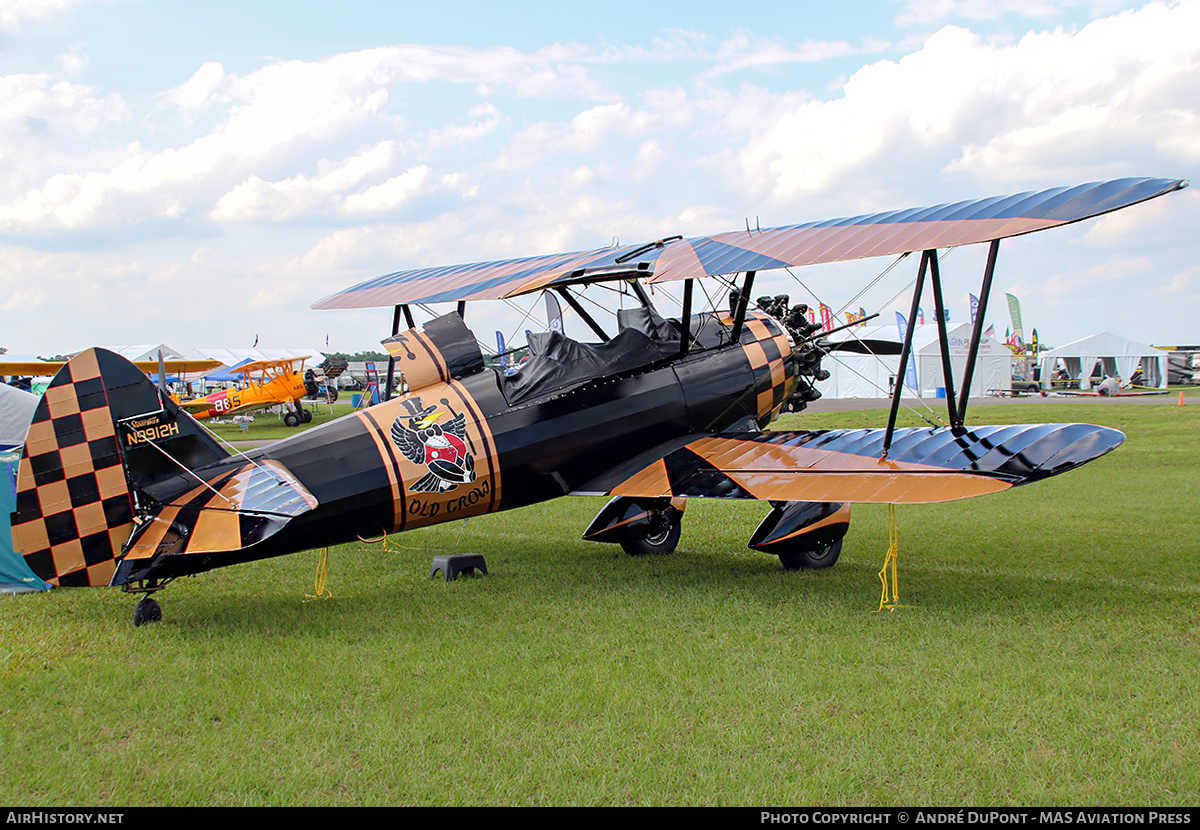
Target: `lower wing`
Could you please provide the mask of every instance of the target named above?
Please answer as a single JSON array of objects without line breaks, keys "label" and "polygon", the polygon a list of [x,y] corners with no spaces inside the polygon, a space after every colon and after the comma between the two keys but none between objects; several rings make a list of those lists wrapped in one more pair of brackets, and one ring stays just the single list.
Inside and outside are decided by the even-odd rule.
[{"label": "lower wing", "polygon": [[912,504],[949,501],[997,492],[1063,473],[1112,451],[1126,438],[1117,430],[1082,423],[1014,426],[984,426],[956,431],[949,428],[897,429],[885,458],[883,451],[884,429],[872,429],[696,435],[664,444],[606,472],[571,494],[624,496],[638,498],[665,497],[739,498],[787,501]]}]

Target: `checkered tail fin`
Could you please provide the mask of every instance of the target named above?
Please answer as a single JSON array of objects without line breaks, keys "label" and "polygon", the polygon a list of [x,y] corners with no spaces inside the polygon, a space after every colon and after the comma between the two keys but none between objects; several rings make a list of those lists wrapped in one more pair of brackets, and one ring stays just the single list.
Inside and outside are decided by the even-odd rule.
[{"label": "checkered tail fin", "polygon": [[187,473],[181,467],[193,469],[228,457],[219,444],[158,390],[132,363],[109,351],[94,348],[76,355],[54,378],[36,409],[20,462],[12,527],[15,547],[38,576],[56,586],[108,586],[131,534],[144,489]]}]

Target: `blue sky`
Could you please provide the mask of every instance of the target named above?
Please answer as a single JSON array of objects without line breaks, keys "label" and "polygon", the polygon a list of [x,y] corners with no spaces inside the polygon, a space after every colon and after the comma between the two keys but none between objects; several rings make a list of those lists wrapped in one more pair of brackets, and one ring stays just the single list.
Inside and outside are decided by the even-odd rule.
[{"label": "blue sky", "polygon": [[[1200,154],[1200,4],[992,0],[843,3],[562,3],[154,2],[139,0],[23,0],[0,9],[0,347],[43,354],[106,344],[165,342],[184,352],[198,346],[324,346],[349,352],[372,347],[389,332],[389,311],[313,312],[309,303],[339,288],[400,268],[503,258],[734,229],[757,219],[763,227],[1126,176],[1194,177]],[[1198,191],[1193,189],[1096,222],[1016,240],[1002,247],[995,297],[1009,290],[1021,298],[1026,325],[1055,345],[1105,329],[1147,343],[1199,343]],[[774,275],[763,289],[841,307],[890,263],[873,260],[801,272]],[[966,294],[977,287],[985,252],[964,248],[944,261],[952,317],[964,319]],[[467,314],[480,337],[522,329],[519,310],[498,303]],[[916,269],[905,262],[854,306],[888,310]],[[994,301],[989,319],[1004,330],[1004,303]]]}]

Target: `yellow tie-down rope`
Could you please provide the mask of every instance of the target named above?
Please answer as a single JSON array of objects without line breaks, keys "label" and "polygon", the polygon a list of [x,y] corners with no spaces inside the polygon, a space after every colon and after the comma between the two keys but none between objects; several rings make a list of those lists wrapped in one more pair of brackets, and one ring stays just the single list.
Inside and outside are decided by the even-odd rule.
[{"label": "yellow tie-down rope", "polygon": [[[909,607],[899,603],[897,576],[898,546],[898,530],[894,504],[888,504],[889,532],[889,545],[883,566],[878,574],[882,585],[880,605],[876,613],[880,612],[886,609],[893,612],[898,608]],[[888,577],[889,565],[890,567],[890,584]]]},{"label": "yellow tie-down rope", "polygon": [[315,593],[311,595],[305,595],[305,601],[319,599],[331,599],[335,597],[330,590],[326,587],[330,554],[329,548],[326,547],[321,550],[314,579],[314,589]]}]

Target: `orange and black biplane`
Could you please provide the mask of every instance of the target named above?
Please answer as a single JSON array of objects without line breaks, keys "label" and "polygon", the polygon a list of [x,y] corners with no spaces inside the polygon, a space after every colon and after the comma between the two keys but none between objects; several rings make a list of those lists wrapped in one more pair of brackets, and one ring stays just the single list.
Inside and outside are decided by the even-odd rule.
[{"label": "orange and black biplane", "polygon": [[235,388],[211,393],[205,397],[175,402],[196,419],[223,417],[283,405],[285,409],[283,420],[286,426],[293,427],[312,421],[312,412],[303,407],[301,401],[306,397],[315,396],[315,388],[308,385],[304,372],[304,363],[310,356],[254,361],[233,367],[230,372],[241,376]]},{"label": "orange and black biplane", "polygon": [[[404,394],[258,450],[231,455],[127,361],[99,348],[79,354],[55,377],[34,418],[20,464],[13,540],[35,573],[57,586],[111,585],[145,595],[135,611],[135,623],[161,615],[151,595],[177,577],[240,563],[522,506],[566,495],[611,496],[584,534],[590,540],[618,543],[631,553],[670,552],[678,542],[688,498],[767,500],[771,510],[748,540],[751,548],[777,555],[786,569],[828,567],[837,561],[853,502],[899,504],[938,502],[994,493],[1066,472],[1115,449],[1125,438],[1116,430],[1083,424],[967,426],[966,411],[1000,240],[1094,217],[1182,189],[1186,180],[1125,179],[792,226],[660,240],[643,245],[390,273],[319,300],[315,308],[393,308],[390,372],[402,372]],[[912,311],[930,283],[945,357],[948,349],[937,249],[974,243],[990,244],[965,374],[947,383],[945,427],[895,428],[902,384],[897,384],[886,429],[766,430],[783,407],[811,398],[824,350],[801,308],[780,297],[750,301],[758,271],[921,251]],[[531,356],[513,376],[487,367],[463,316],[465,302],[553,291],[594,331],[595,342],[579,342],[557,331],[529,335]],[[577,298],[583,285],[623,283],[641,302],[618,313],[616,331],[605,331]],[[643,285],[681,279],[683,312],[671,320],[659,315]],[[733,289],[717,308],[693,308],[698,280],[724,278]],[[457,302],[457,310],[416,327],[410,313],[414,304]],[[898,377],[912,356],[909,326]]]}]

